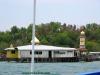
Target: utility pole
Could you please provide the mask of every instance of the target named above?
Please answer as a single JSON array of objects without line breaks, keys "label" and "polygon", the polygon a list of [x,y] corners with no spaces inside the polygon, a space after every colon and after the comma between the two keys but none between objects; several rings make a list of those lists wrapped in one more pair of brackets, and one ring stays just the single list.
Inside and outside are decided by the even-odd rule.
[{"label": "utility pole", "polygon": [[32,34],[32,51],[31,64],[31,75],[34,75],[34,55],[35,47],[34,49],[35,45],[35,27],[36,15],[36,0],[34,0],[33,3],[33,21]]}]

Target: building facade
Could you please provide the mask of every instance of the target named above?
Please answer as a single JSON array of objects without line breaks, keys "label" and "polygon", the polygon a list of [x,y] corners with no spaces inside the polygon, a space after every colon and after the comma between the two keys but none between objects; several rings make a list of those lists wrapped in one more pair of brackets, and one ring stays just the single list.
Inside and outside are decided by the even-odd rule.
[{"label": "building facade", "polygon": [[[37,62],[73,62],[78,61],[78,50],[74,48],[59,47],[52,46],[42,45],[35,45],[34,58],[36,63]],[[32,51],[32,45],[28,45],[24,46],[20,46],[12,49],[13,48],[9,49],[11,48],[5,49],[7,52],[7,57],[9,60],[13,60],[14,59],[18,60],[22,62],[25,61],[29,61],[27,62],[31,61]],[[14,51],[16,52],[13,52]]]}]

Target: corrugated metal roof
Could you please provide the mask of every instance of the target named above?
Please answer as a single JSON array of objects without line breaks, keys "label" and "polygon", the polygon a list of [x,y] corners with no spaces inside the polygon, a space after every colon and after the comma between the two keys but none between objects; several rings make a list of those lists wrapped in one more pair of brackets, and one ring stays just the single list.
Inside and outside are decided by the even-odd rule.
[{"label": "corrugated metal roof", "polygon": [[[72,48],[62,47],[51,46],[45,45],[35,45],[34,49],[35,47],[35,50],[78,50],[76,48]],[[27,45],[23,46],[21,46],[15,47],[19,50],[32,50],[32,45]],[[15,48],[13,48],[7,48],[4,50],[11,50]]]}]

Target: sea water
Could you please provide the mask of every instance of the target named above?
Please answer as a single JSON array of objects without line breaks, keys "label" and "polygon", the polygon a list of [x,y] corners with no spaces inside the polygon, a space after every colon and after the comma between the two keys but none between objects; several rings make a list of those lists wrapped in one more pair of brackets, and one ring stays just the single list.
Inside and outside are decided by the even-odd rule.
[{"label": "sea water", "polygon": [[[99,70],[100,72],[100,61],[95,61],[93,62],[79,62],[67,63],[69,62],[63,63],[35,63],[34,66],[34,70],[35,74],[33,75],[80,75],[81,73],[90,72],[97,71]],[[22,63],[8,62],[0,62],[0,75],[32,75],[30,74],[31,66],[30,68],[31,64],[29,63]]]}]

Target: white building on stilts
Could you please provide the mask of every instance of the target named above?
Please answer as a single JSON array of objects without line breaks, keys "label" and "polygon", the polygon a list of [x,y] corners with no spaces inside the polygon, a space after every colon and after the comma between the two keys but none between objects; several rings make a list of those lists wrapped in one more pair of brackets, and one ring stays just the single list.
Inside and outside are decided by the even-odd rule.
[{"label": "white building on stilts", "polygon": [[[64,47],[60,47],[45,45],[40,45],[40,41],[35,37],[35,44],[34,49],[35,47],[34,56],[35,62],[74,62],[79,61],[78,59],[79,53],[78,55],[78,50],[75,48]],[[32,45],[26,45],[24,46],[20,46],[13,48],[15,47],[11,48],[7,48],[5,49],[7,52],[7,59],[10,60],[15,60],[23,62],[26,61],[24,62],[29,61],[27,62],[31,61],[32,49]],[[14,56],[15,53],[15,58]],[[12,56],[13,54],[13,58]]]}]

